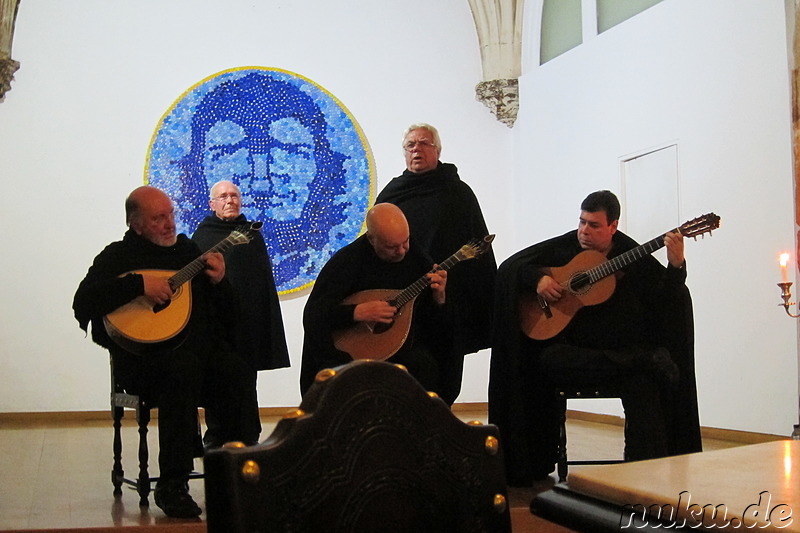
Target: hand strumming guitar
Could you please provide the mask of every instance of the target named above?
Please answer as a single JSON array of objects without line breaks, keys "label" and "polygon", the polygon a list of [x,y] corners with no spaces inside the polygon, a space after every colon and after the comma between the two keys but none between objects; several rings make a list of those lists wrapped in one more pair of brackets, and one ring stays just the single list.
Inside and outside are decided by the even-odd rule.
[{"label": "hand strumming guitar", "polygon": [[558,301],[562,296],[563,292],[565,289],[562,285],[549,275],[543,275],[540,279],[537,285],[537,294],[550,303]]},{"label": "hand strumming guitar", "polygon": [[144,296],[146,297],[154,303],[160,305],[167,303],[173,297],[173,291],[169,283],[167,278],[160,277],[146,274],[142,275],[144,286]]},{"label": "hand strumming guitar", "polygon": [[353,319],[357,322],[375,322],[388,324],[392,322],[396,313],[396,308],[384,300],[374,300],[361,303],[355,306],[353,314]]}]

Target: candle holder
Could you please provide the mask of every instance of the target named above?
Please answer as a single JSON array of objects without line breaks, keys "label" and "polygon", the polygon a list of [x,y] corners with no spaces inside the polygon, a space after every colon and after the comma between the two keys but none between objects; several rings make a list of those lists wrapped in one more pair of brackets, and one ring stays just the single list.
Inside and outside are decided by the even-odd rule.
[{"label": "candle holder", "polygon": [[791,317],[796,318],[800,318],[800,314],[794,314],[789,310],[790,306],[796,303],[790,301],[792,296],[790,289],[792,285],[792,282],[782,282],[777,284],[781,289],[781,296],[783,300],[783,303],[777,305],[783,306],[787,314]]},{"label": "candle holder", "polygon": [[[783,303],[777,305],[782,305],[789,316],[793,318],[800,318],[800,314],[794,314],[790,312],[789,307],[795,303],[791,301],[791,293],[790,289],[793,283],[785,281],[777,284],[781,289],[781,296],[783,300]],[[794,440],[800,440],[800,424],[795,424],[790,437]],[[800,398],[798,398],[798,413],[800,413]]]}]

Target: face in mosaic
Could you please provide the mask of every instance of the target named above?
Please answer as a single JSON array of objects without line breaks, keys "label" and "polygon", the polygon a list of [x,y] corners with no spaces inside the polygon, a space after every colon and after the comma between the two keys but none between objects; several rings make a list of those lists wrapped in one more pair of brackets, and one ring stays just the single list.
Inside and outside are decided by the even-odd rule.
[{"label": "face in mosaic", "polygon": [[242,194],[242,212],[248,219],[264,222],[263,233],[272,261],[276,284],[280,293],[292,292],[309,286],[332,254],[358,236],[374,191],[374,166],[367,142],[355,120],[339,102],[322,88],[301,76],[283,70],[250,68],[226,71],[215,75],[194,86],[178,100],[160,121],[151,145],[146,172],[146,182],[165,191],[175,202],[178,231],[191,235],[201,220],[211,213],[208,204],[210,187],[217,181],[230,180],[240,187]]}]

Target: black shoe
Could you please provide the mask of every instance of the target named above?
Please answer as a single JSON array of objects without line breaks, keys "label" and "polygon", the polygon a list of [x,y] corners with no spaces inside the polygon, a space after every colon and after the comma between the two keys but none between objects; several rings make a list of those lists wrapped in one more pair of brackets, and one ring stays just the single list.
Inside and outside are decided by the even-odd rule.
[{"label": "black shoe", "polygon": [[155,490],[154,498],[157,506],[162,509],[167,516],[178,518],[196,518],[201,514],[202,510],[190,496],[188,488],[188,481],[183,479],[163,479],[158,481]]}]

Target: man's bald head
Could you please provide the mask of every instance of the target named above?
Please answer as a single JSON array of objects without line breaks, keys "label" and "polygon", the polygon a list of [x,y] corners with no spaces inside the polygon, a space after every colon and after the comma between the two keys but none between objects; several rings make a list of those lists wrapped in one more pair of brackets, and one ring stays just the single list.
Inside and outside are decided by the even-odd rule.
[{"label": "man's bald head", "polygon": [[395,205],[388,203],[380,203],[371,208],[366,216],[367,234],[368,239],[379,258],[387,262],[399,262],[404,258],[409,246],[409,228],[408,223],[402,211]]},{"label": "man's bald head", "polygon": [[126,220],[128,224],[135,233],[160,246],[170,246],[176,243],[176,230],[174,218],[174,208],[170,199],[163,191],[151,186],[142,186],[131,192],[125,202]]}]

